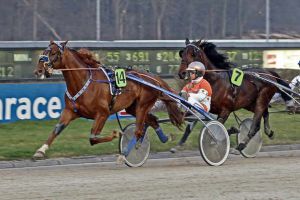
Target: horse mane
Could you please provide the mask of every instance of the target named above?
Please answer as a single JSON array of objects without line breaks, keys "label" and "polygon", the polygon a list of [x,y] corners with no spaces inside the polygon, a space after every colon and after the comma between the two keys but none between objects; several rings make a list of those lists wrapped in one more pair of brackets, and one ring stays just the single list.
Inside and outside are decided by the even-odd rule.
[{"label": "horse mane", "polygon": [[216,45],[210,42],[209,42],[201,40],[192,43],[202,49],[207,57],[215,67],[222,69],[229,69],[235,66],[234,65],[234,64],[229,61],[227,56],[225,54],[219,53],[216,49]]},{"label": "horse mane", "polygon": [[98,68],[100,64],[101,65],[102,65],[101,62],[96,60],[94,54],[90,51],[88,49],[82,48],[77,51],[73,49],[69,49],[73,52],[76,53],[77,56],[86,64],[92,68]]}]

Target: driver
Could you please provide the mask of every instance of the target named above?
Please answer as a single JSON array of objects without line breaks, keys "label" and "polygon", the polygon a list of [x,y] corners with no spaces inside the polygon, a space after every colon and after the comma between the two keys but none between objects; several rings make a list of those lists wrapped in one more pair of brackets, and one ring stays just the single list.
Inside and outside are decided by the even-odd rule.
[{"label": "driver", "polygon": [[[203,78],[205,71],[205,66],[200,62],[196,62],[189,63],[187,70],[187,75],[189,80],[188,84],[184,86],[179,95],[186,99],[189,103],[197,107],[199,107],[209,113],[211,101],[212,89],[208,81]],[[177,146],[170,149],[171,152],[174,153],[182,149],[184,144],[197,122],[197,120],[188,121],[185,131]],[[165,110],[165,106],[163,102],[159,100],[154,105],[150,112],[152,113]],[[163,143],[168,142],[169,137],[164,134],[159,126],[155,131]]]},{"label": "driver", "polygon": [[[197,107],[201,108],[207,112],[209,112],[211,103],[212,88],[208,81],[204,79],[205,70],[205,66],[200,62],[196,61],[189,64],[187,69],[186,69],[189,81],[191,81],[186,85],[184,86],[179,95],[180,95],[186,99],[187,99],[189,103]],[[184,135],[183,135],[178,144],[174,147],[169,150],[173,153],[174,153],[178,151],[179,150],[183,149],[183,145],[187,139],[197,122],[197,120],[195,120],[187,123],[187,124]]]},{"label": "driver", "polygon": [[[293,90],[297,92],[297,88],[300,88],[300,75],[297,75],[297,76],[293,78],[291,82],[289,84],[289,88],[290,86],[291,90]],[[270,104],[281,101],[285,100],[282,97],[281,93],[277,92],[276,92],[272,98],[270,102]],[[295,107],[294,102],[293,100],[289,100],[287,101],[286,102],[286,110],[289,111],[293,111],[294,107]],[[300,68],[300,61],[299,59],[298,65]]]},{"label": "driver", "polygon": [[208,81],[203,78],[203,77],[205,73],[205,66],[200,62],[195,61],[189,64],[187,69],[188,77],[191,81],[185,86],[184,87],[181,92],[181,96],[185,97],[188,101],[191,104],[195,106],[200,107],[206,111],[207,112],[209,112],[210,108],[212,91],[211,87]]},{"label": "driver", "polygon": [[[299,75],[295,77],[294,77],[289,85],[293,91],[295,88],[295,87],[299,87],[300,85],[300,75]],[[300,68],[300,61],[299,59],[298,65]]]}]

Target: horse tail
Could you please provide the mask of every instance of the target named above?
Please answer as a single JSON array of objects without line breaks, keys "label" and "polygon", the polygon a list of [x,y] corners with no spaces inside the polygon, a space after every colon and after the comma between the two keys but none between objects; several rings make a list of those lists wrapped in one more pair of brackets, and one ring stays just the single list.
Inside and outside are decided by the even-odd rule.
[{"label": "horse tail", "polygon": [[183,113],[178,106],[176,102],[169,97],[165,95],[160,95],[162,96],[158,98],[161,100],[165,103],[167,110],[171,123],[177,127],[177,128],[181,130],[182,126],[182,125],[184,122],[184,115]]},{"label": "horse tail", "polygon": [[[179,130],[182,130],[182,125],[184,122],[184,114],[180,109],[178,106],[177,102],[172,99],[168,96],[164,94],[161,94],[159,97],[160,100],[163,101],[166,106],[169,117],[172,124],[176,126]],[[156,77],[157,80],[159,80],[160,84],[161,87],[169,91],[174,92],[174,90],[163,80],[159,77]]]},{"label": "horse tail", "polygon": [[[183,130],[181,129],[183,122],[184,124],[184,114],[180,109],[177,104],[178,103],[165,94],[161,93],[158,97],[158,99],[162,101],[166,106],[169,117],[172,124],[176,126],[179,130]],[[168,91],[173,92],[175,91],[162,79],[158,76],[148,75],[150,74],[146,73],[145,74],[149,81],[154,83]],[[156,80],[155,81],[155,82],[152,81]]]},{"label": "horse tail", "polygon": [[[278,73],[277,73],[273,71],[269,71],[272,75],[276,77],[276,79],[277,83],[291,89],[291,88],[287,82],[282,79],[281,78]],[[290,95],[291,95],[291,93],[287,91],[285,92],[281,91],[283,90],[278,89],[278,91],[281,95],[284,101],[286,102],[291,100],[293,99],[289,96]],[[289,95],[287,95],[286,93],[290,94]]]}]

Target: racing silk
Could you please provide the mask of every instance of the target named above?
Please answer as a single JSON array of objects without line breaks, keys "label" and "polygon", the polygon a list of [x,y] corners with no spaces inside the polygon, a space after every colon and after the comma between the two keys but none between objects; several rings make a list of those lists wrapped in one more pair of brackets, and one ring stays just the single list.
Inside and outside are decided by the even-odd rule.
[{"label": "racing silk", "polygon": [[210,108],[211,101],[212,89],[209,83],[202,77],[198,78],[199,79],[194,80],[186,85],[182,90],[182,92],[184,92],[188,93],[189,97],[188,98],[188,102],[192,104],[192,105],[199,106],[205,110],[207,112],[209,112]]}]

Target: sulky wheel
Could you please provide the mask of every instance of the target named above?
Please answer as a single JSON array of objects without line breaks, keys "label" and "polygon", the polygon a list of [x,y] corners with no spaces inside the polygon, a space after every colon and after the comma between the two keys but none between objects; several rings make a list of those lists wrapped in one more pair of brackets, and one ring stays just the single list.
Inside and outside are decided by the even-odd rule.
[{"label": "sulky wheel", "polygon": [[203,128],[200,133],[199,138],[199,149],[202,157],[206,163],[212,166],[218,166],[223,164],[226,160],[228,156],[230,147],[230,143],[229,136],[226,129],[223,125],[223,124],[217,121],[209,121]]},{"label": "sulky wheel", "polygon": [[[258,131],[251,140],[250,140],[245,149],[242,150],[241,153],[244,157],[248,158],[255,157],[256,155],[260,150],[262,146],[262,135],[260,131]],[[240,125],[239,127],[240,131],[241,132],[237,134],[237,144],[244,140],[244,139],[248,134],[253,121],[252,119],[248,118],[244,120],[243,120]]]},{"label": "sulky wheel", "polygon": [[[149,155],[150,151],[150,142],[146,129],[142,142],[138,141],[135,146],[131,150],[125,157],[125,164],[130,167],[139,167],[143,165],[146,161]],[[123,154],[125,149],[127,148],[129,143],[131,140],[135,135],[135,130],[136,126],[134,122],[131,124],[127,125],[124,129],[119,141],[119,146],[120,154]]]}]

